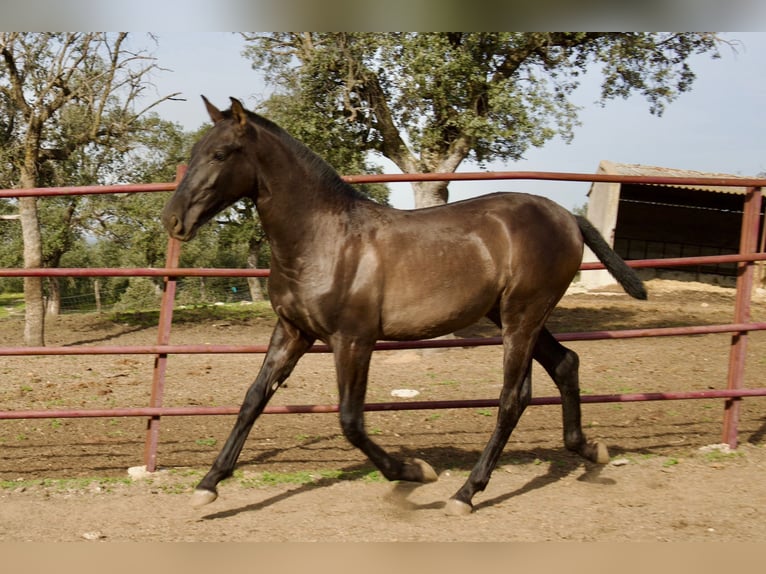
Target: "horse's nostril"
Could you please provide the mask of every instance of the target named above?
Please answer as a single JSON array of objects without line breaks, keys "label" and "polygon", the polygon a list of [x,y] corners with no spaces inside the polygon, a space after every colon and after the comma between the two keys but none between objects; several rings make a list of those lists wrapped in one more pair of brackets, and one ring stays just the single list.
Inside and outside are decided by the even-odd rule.
[{"label": "horse's nostril", "polygon": [[180,232],[182,227],[182,223],[180,219],[175,215],[174,214],[169,217],[169,221],[171,229],[175,232],[178,233]]},{"label": "horse's nostril", "polygon": [[175,214],[166,212],[162,213],[162,220],[165,227],[169,234],[176,237],[180,235],[183,230],[183,221]]}]

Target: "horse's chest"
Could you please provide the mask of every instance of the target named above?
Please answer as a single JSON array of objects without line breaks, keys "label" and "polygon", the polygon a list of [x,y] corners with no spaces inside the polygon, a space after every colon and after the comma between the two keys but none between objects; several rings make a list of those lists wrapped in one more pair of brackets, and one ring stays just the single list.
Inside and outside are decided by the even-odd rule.
[{"label": "horse's chest", "polygon": [[335,331],[339,325],[347,323],[348,315],[361,314],[368,317],[377,315],[375,308],[380,302],[379,290],[381,286],[378,261],[374,254],[370,253],[351,261],[347,258],[337,258],[323,264],[317,261],[299,268],[272,268],[270,283],[272,303],[281,315],[297,326],[320,337]]}]

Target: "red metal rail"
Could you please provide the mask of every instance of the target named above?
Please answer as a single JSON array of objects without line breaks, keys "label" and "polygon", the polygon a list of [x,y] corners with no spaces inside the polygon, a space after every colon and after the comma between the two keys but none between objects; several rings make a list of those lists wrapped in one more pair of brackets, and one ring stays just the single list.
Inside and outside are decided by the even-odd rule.
[{"label": "red metal rail", "polygon": [[[56,356],[109,355],[160,355],[183,354],[264,354],[268,348],[268,344],[240,345],[210,344],[196,344],[174,345],[157,343],[153,345],[120,346],[116,345],[100,346],[19,347],[0,347],[0,356],[28,356],[45,355]],[[563,342],[572,341],[592,341],[601,340],[712,334],[766,330],[766,322],[738,323],[695,326],[611,330],[563,333],[555,334],[556,339]],[[404,342],[384,341],[375,344],[375,350],[380,351],[434,348],[493,346],[502,345],[502,337],[478,337],[447,339],[418,340]],[[312,353],[330,353],[328,346],[321,344],[316,344],[307,352]],[[4,413],[0,412],[1,419]]]},{"label": "red metal rail", "polygon": [[[166,268],[0,268],[0,277],[129,277],[133,276],[150,277],[269,277],[269,269],[221,268]],[[628,266],[636,268],[673,267],[742,262],[766,261],[766,253],[752,253],[745,255],[735,254],[634,260],[627,261]],[[583,262],[579,270],[596,270],[605,268],[601,262]]]},{"label": "red metal rail", "polygon": [[[560,341],[590,340],[717,333],[733,333],[727,390],[582,396],[583,403],[695,399],[726,399],[723,440],[735,448],[740,401],[744,397],[766,396],[766,388],[742,389],[747,337],[749,331],[766,329],[766,323],[750,322],[749,304],[752,287],[754,262],[766,260],[766,254],[756,252],[761,200],[760,187],[766,184],[766,179],[750,178],[677,178],[543,172],[485,172],[479,173],[379,175],[347,176],[346,180],[353,183],[408,181],[540,179],[546,180],[726,186],[747,187],[740,254],[684,258],[637,260],[628,262],[634,268],[738,262],[739,270],[734,323],[719,325],[557,334]],[[267,345],[232,346],[228,345],[169,345],[175,289],[175,278],[183,276],[268,276],[268,270],[236,269],[177,269],[180,242],[169,240],[166,268],[0,269],[0,277],[47,276],[152,276],[165,278],[165,286],[156,346],[10,347],[0,348],[0,355],[11,356],[38,355],[137,354],[156,354],[150,407],[102,409],[59,409],[0,412],[0,419],[55,418],[141,416],[149,419],[144,459],[148,469],[153,471],[156,466],[160,417],[165,416],[235,414],[239,407],[163,407],[164,377],[168,355],[194,353],[265,353]],[[21,190],[0,190],[0,197],[49,196],[173,191],[176,182],[165,184],[44,188]],[[485,407],[498,406],[497,398],[476,400],[382,403],[367,404],[366,410],[392,410]],[[501,344],[501,338],[464,339],[417,341],[407,343],[381,342],[375,347],[379,350],[438,347],[493,345]],[[337,411],[337,405],[289,405],[266,408],[265,413],[312,413]],[[535,397],[532,405],[560,404],[560,397]],[[582,270],[604,268],[600,263],[583,263]],[[329,352],[326,346],[316,345],[311,352]],[[183,173],[179,170],[177,182]]]},{"label": "red metal rail", "polygon": [[[149,407],[98,409],[71,409],[61,410],[55,418],[150,417],[174,416],[237,415],[239,407],[229,406],[227,407]],[[728,390],[721,389],[701,391],[638,393],[602,395],[582,395],[581,403],[603,403],[706,399],[724,399],[766,396],[766,389],[750,389]],[[427,410],[453,408],[490,408],[499,406],[499,399],[467,399],[461,400],[382,402],[365,404],[365,411]],[[264,409],[263,414],[317,414],[338,412],[339,408],[337,404],[328,405],[295,405],[269,406]],[[0,413],[0,419],[35,419],[50,418],[48,411],[31,410],[27,411],[14,411],[12,416],[1,416],[7,413]],[[537,406],[561,404],[561,398],[556,396],[532,398],[531,405]]]}]

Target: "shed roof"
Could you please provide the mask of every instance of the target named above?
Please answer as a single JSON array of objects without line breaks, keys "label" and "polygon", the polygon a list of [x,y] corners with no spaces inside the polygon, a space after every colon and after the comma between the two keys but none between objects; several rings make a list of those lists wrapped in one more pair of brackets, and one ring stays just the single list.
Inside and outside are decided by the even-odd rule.
[{"label": "shed roof", "polygon": [[[613,162],[608,160],[602,160],[599,164],[597,173],[601,173],[613,175],[667,177],[694,177],[740,179],[744,177],[737,175],[672,168]],[[715,186],[674,184],[645,184],[649,185],[659,185],[663,187],[669,187],[732,194],[739,194],[743,195],[747,193],[747,187]]]}]

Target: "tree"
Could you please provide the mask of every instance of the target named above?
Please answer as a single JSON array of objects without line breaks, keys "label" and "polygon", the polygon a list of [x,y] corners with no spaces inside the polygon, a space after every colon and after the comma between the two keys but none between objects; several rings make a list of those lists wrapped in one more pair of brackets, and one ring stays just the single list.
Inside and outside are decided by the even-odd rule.
[{"label": "tree", "polygon": [[[529,147],[540,147],[556,135],[571,140],[577,122],[577,107],[568,99],[584,74],[600,67],[602,75],[601,102],[638,93],[648,100],[650,113],[658,114],[681,93],[690,90],[695,76],[687,60],[693,55],[707,53],[718,58],[716,35],[699,33],[273,33],[245,34],[245,54],[282,93],[301,101],[302,122],[337,145],[353,143],[363,150],[380,153],[407,173],[452,172],[468,157],[481,165],[493,159],[519,160]],[[447,182],[413,183],[416,208],[448,202]]]},{"label": "tree", "polygon": [[[1,33],[0,39],[0,126],[4,131],[3,142],[10,147],[2,152],[13,161],[0,167],[9,172],[3,179],[12,179],[21,189],[42,185],[46,170],[55,171],[54,165],[72,159],[78,152],[104,150],[124,152],[130,147],[130,135],[136,128],[138,119],[158,103],[173,96],[162,97],[137,110],[138,101],[149,84],[149,74],[158,67],[147,51],[133,48],[126,33]],[[25,268],[34,268],[43,266],[43,251],[37,198],[23,198],[18,201],[24,247],[23,258]],[[31,277],[24,280],[26,317],[24,338],[27,345],[44,345],[44,316],[43,283],[40,278]]]}]

